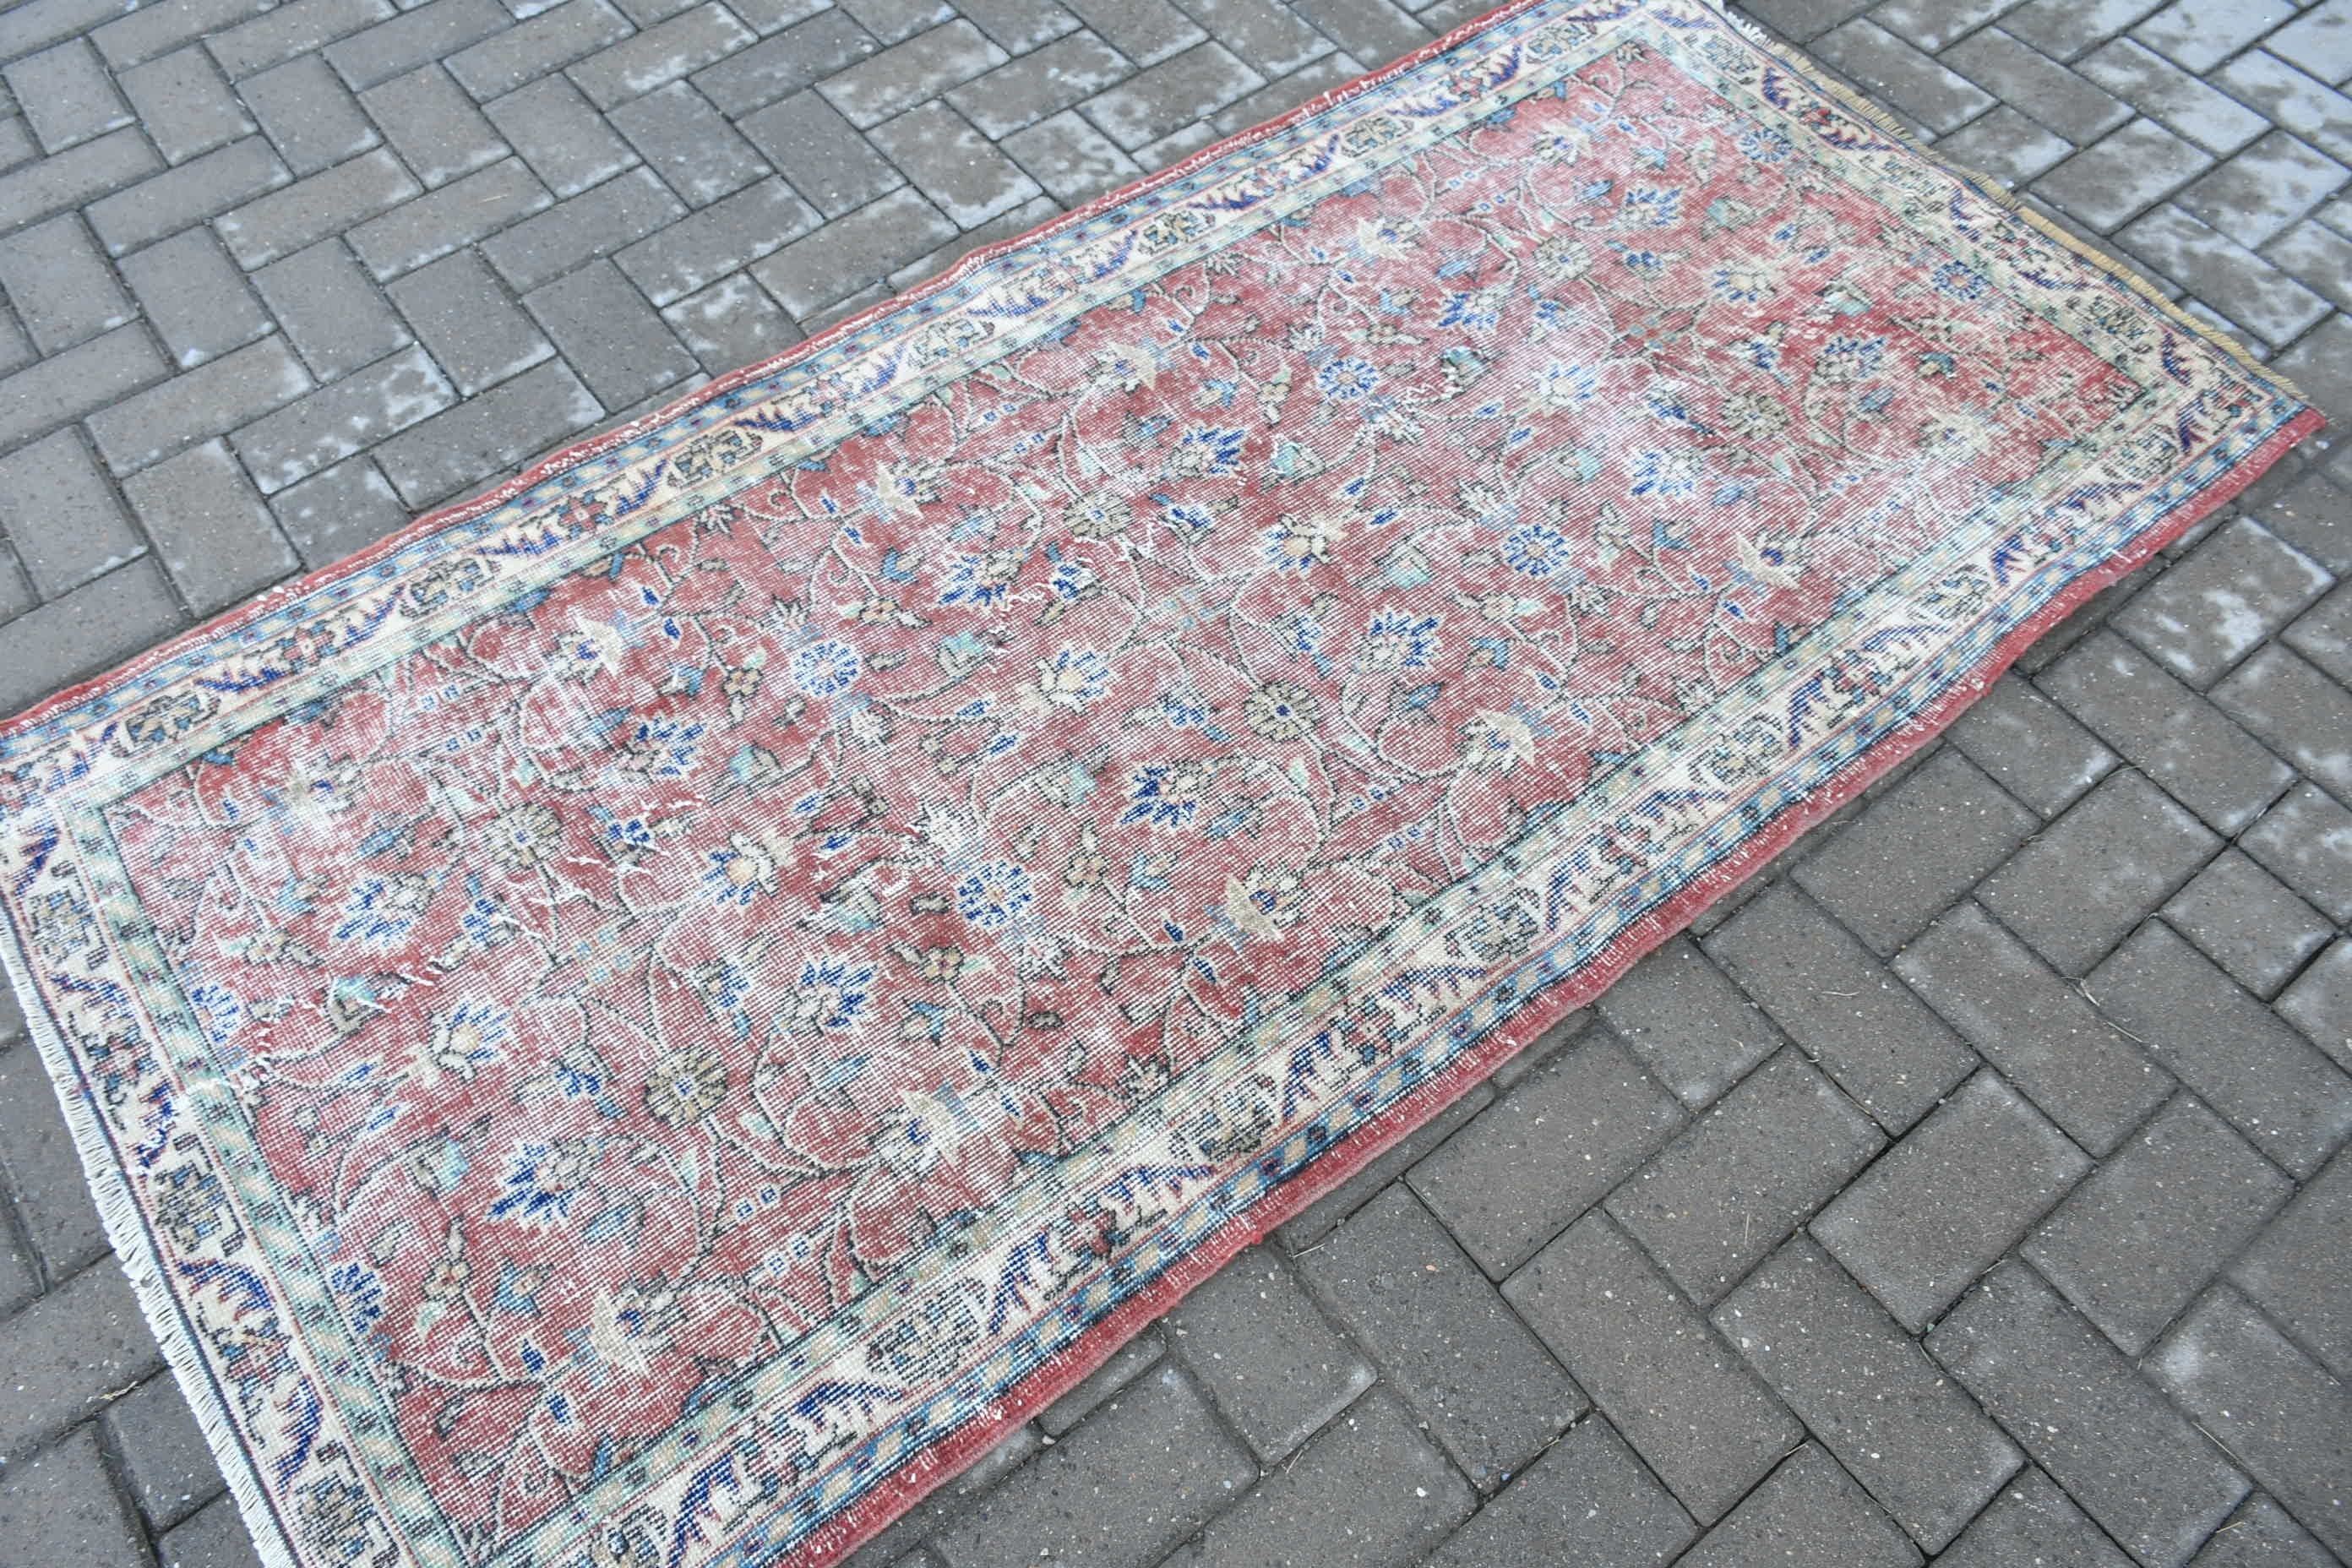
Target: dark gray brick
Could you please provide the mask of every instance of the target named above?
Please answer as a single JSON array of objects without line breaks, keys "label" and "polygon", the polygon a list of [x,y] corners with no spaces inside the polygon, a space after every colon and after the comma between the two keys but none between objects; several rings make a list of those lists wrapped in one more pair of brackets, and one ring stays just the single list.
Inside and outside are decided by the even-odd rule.
[{"label": "dark gray brick", "polygon": [[1038,196],[1041,187],[960,115],[943,102],[924,104],[872,130],[873,141],[959,228],[972,229]]},{"label": "dark gray brick", "polygon": [[960,20],[890,47],[823,81],[817,89],[854,125],[868,128],[1006,62],[1007,55],[968,22]]},{"label": "dark gray brick", "polygon": [[932,1544],[950,1568],[996,1568],[1008,1562],[1044,1559],[1073,1568],[1150,1568],[1255,1479],[1257,1469],[1246,1452],[1217,1422],[1205,1400],[1181,1369],[1167,1363],[1113,1399],[1069,1436],[949,1525]]},{"label": "dark gray brick", "polygon": [[174,164],[248,133],[256,128],[204,48],[194,45],[160,58],[128,69],[119,79],[147,135]]},{"label": "dark gray brick", "polygon": [[570,197],[604,181],[637,162],[636,155],[565,78],[547,78],[486,105],[486,113],[501,134],[514,146],[530,168],[558,196]]},{"label": "dark gray brick", "polygon": [[122,399],[89,416],[88,426],[102,457],[117,475],[131,473],[205,438],[212,431],[254,419],[309,390],[311,380],[282,337],[270,337],[184,372],[160,385]]},{"label": "dark gray brick", "polygon": [[[266,139],[253,135],[193,159],[173,169],[91,203],[87,216],[110,252],[120,255],[184,229],[286,184],[290,176]],[[21,176],[0,177],[0,209],[5,209],[7,182]]]},{"label": "dark gray brick", "polygon": [[2072,1568],[2131,1568],[2132,1560],[2115,1545],[2043,1472],[2030,1466],[2008,1486],[1938,1562],[1939,1568],[2039,1568],[2044,1564]]},{"label": "dark gray brick", "polygon": [[1980,1072],[1827,1207],[1811,1224],[1811,1234],[1912,1332],[1921,1332],[2089,1170],[2090,1161],[2066,1137],[1994,1073]]},{"label": "dark gray brick", "polygon": [[567,0],[512,27],[492,36],[452,56],[444,62],[456,79],[478,100],[492,99],[627,37],[635,28],[607,0]]},{"label": "dark gray brick", "polygon": [[1272,1247],[1259,1247],[1239,1257],[1188,1297],[1168,1318],[1175,1348],[1218,1406],[1267,1464],[1280,1460],[1372,1384],[1374,1372],[1318,1309]]},{"label": "dark gray brick", "polygon": [[853,294],[954,235],[954,226],[911,188],[901,188],[790,244],[752,268],[754,276],[806,328],[816,311]]},{"label": "dark gray brick", "polygon": [[1129,59],[1143,66],[1154,65],[1202,41],[1207,35],[1188,16],[1164,0],[1068,0],[1071,9],[1091,29]]},{"label": "dark gray brick", "polygon": [[106,259],[78,216],[67,214],[0,240],[0,283],[36,344],[46,353],[53,353],[130,321],[136,313]]},{"label": "dark gray brick", "polygon": [[340,240],[329,239],[263,268],[253,274],[253,281],[313,374],[324,379],[337,378],[373,362],[410,341],[407,329],[370,282]]},{"label": "dark gray brick", "polygon": [[2035,183],[2033,190],[2069,216],[2099,231],[2113,229],[2188,182],[2211,163],[2210,157],[2145,117],[2134,121],[2061,164]]},{"label": "dark gray brick", "polygon": [[2216,72],[2213,79],[2227,91],[2341,163],[2352,158],[2352,100],[2264,51],[2251,49]]},{"label": "dark gray brick", "polygon": [[446,257],[394,281],[389,289],[396,305],[463,396],[468,396],[548,358],[553,348],[476,254],[467,251]]},{"label": "dark gray brick", "polygon": [[145,332],[128,326],[83,343],[0,381],[0,447],[12,446],[96,409],[101,409],[170,374],[167,364],[153,350]]},{"label": "dark gray brick", "polygon": [[1575,1426],[1452,1537],[1429,1562],[1429,1568],[1497,1568],[1500,1564],[1541,1563],[1547,1568],[1612,1568],[1671,1559],[1697,1534],[1687,1514],[1601,1418],[1596,1416]]},{"label": "dark gray brick", "polygon": [[2023,1255],[2087,1317],[2130,1355],[2138,1356],[2218,1271],[2254,1236],[2292,1191],[2292,1184],[2223,1121],[2192,1097],[2179,1096],[2063,1202],[2022,1248]]},{"label": "dark gray brick", "polygon": [[1873,10],[1873,20],[1930,54],[1941,50],[2014,7],[2020,0],[1888,0]]},{"label": "dark gray brick", "polygon": [[2205,73],[2295,13],[2287,0],[2177,0],[2136,26],[2133,36],[2195,72]]},{"label": "dark gray brick", "polygon": [[[0,227],[14,227],[103,196],[162,166],[145,139],[134,129],[126,128],[62,153],[24,165],[0,176]],[[100,234],[106,237],[106,226],[98,224]]]},{"label": "dark gray brick", "polygon": [[1958,752],[1948,748],[1914,771],[1795,869],[1794,879],[1859,937],[1883,954],[1895,951],[2016,849],[2039,826],[2039,819]]},{"label": "dark gray brick", "polygon": [[1875,1123],[1794,1051],[1784,1051],[1748,1077],[1606,1201],[1609,1213],[1644,1247],[1682,1289],[1703,1306],[1712,1304],[1843,1186],[1886,1142]]},{"label": "dark gray brick", "polygon": [[120,0],[28,0],[0,15],[0,58],[12,58],[72,37],[121,15]]},{"label": "dark gray brick", "polygon": [[2112,618],[2110,624],[2186,682],[2207,688],[2326,592],[2330,581],[2325,567],[2257,523],[2240,517],[2223,525]]},{"label": "dark gray brick", "polygon": [[1992,106],[1994,99],[1959,75],[1870,20],[1859,17],[1835,29],[1812,46],[1819,57],[1873,94],[1937,132],[1950,132]]},{"label": "dark gray brick", "polygon": [[216,219],[216,228],[242,266],[253,268],[346,229],[418,193],[420,186],[389,153],[380,148],[256,199]]},{"label": "dark gray brick", "polygon": [[972,251],[1001,241],[1015,238],[1059,216],[1059,209],[1051,199],[1040,194],[1023,205],[962,232],[946,245],[894,270],[886,280],[892,290],[905,292],[943,273]]},{"label": "dark gray brick", "polygon": [[266,335],[273,324],[237,268],[208,229],[191,229],[122,258],[120,267],[148,319],[182,368],[194,366]]},{"label": "dark gray brick", "polygon": [[86,41],[75,38],[9,64],[5,71],[7,85],[45,150],[52,153],[132,122],[132,116],[105,68]]},{"label": "dark gray brick", "polygon": [[1209,1523],[1196,1563],[1229,1568],[1281,1568],[1311,1563],[1324,1568],[1370,1568],[1419,1559],[1470,1513],[1475,1500],[1470,1489],[1418,1431],[1396,1400],[1383,1390],[1367,1396],[1315,1438],[1297,1459],[1273,1471],[1235,1505]]},{"label": "dark gray brick", "polygon": [[2293,1199],[2292,1203],[2231,1271],[2231,1279],[2337,1377],[2352,1374],[2352,1284],[2344,1267],[2344,1240],[2352,1226],[2352,1155],[2338,1155]]},{"label": "dark gray brick", "polygon": [[2352,680],[2352,584],[2339,587],[2288,629],[2282,640],[2339,682]]},{"label": "dark gray brick", "polygon": [[103,477],[79,435],[62,429],[0,459],[0,519],[41,597],[53,599],[142,552],[145,547],[110,483]]},{"label": "dark gray brick", "polygon": [[[990,138],[1000,138],[1072,106],[1116,83],[1132,69],[1128,61],[1092,33],[1081,31],[1013,61],[950,92],[949,100]],[[1290,16],[1289,25],[1319,40],[1319,37]],[[1270,14],[1278,14],[1271,0],[1254,0]]]},{"label": "dark gray brick", "polygon": [[103,1423],[108,1441],[119,1457],[129,1493],[152,1528],[164,1531],[226,1489],[224,1482],[187,1404],[171,1376],[152,1378],[109,1406]]},{"label": "dark gray brick", "polygon": [[1694,1568],[1741,1568],[1769,1560],[1791,1564],[1793,1568],[1867,1568],[1880,1564],[1916,1564],[1923,1559],[1912,1542],[1834,1460],[1817,1446],[1808,1442],[1786,1460],[1681,1561]]},{"label": "dark gray brick", "polygon": [[1276,0],[1191,0],[1185,9],[1253,68],[1270,79],[1284,76],[1332,51],[1332,43]]},{"label": "dark gray brick", "polygon": [[2313,209],[2352,177],[2342,164],[2286,132],[2275,131],[2184,189],[2176,199],[2182,208],[2245,246],[2261,246]]},{"label": "dark gray brick", "polygon": [[86,1268],[0,1323],[0,1363],[10,1367],[10,1400],[0,1404],[0,1448],[11,1452],[100,1412],[108,1394],[161,1370],[161,1358],[121,1269],[109,1260]]},{"label": "dark gray brick", "polygon": [[1829,1258],[1801,1237],[1784,1247],[1715,1310],[1713,1321],[1807,1426],[1921,1546],[1933,1552],[1948,1543],[2016,1468],[2022,1456],[1964,1394],[1949,1383],[1901,1328]]},{"label": "dark gray brick", "polygon": [[843,0],[844,8],[884,46],[898,43],[917,33],[955,19],[958,9],[945,0]]},{"label": "dark gray brick", "polygon": [[1371,67],[1385,64],[1431,41],[1430,30],[1387,0],[1299,0],[1297,7],[1306,19],[1353,58]]},{"label": "dark gray brick", "polygon": [[[2352,317],[2337,312],[2276,358],[2275,369],[2294,381],[2313,403],[2339,423],[2352,418]],[[2337,479],[2352,483],[2352,469],[2339,458],[2331,468]],[[2329,558],[2315,547],[2308,552],[2324,560]]]},{"label": "dark gray brick", "polygon": [[2217,154],[2235,153],[2270,129],[2263,116],[2130,39],[2116,39],[2083,58],[2078,68],[2084,75],[2129,102],[2166,128]]},{"label": "dark gray brick", "polygon": [[1328,53],[1318,58],[1313,64],[1273,81],[1221,110],[1210,122],[1219,135],[1233,135],[1280,116],[1320,94],[1345,85],[1364,73],[1361,64],[1344,53]]},{"label": "dark gray brick", "polygon": [[[875,53],[880,47],[845,9],[834,8],[817,15],[693,75],[693,84],[726,114],[735,116],[802,92],[813,84]],[[801,174],[801,165],[781,162],[778,165]]]},{"label": "dark gray brick", "polygon": [[29,1046],[20,1045],[0,1052],[0,1168],[16,1199],[16,1209],[36,1257],[53,1283],[80,1271],[106,1254],[109,1244],[96,1207],[82,1179],[82,1168],[69,1132],[38,1057]]},{"label": "dark gray brick", "polygon": [[703,206],[761,178],[770,171],[760,154],[688,84],[679,80],[618,107],[609,118],[672,190],[695,207]]},{"label": "dark gray brick", "polygon": [[324,58],[355,89],[365,89],[466,47],[511,26],[513,19],[495,0],[428,0],[398,16],[328,46]]},{"label": "dark gray brick", "polygon": [[966,0],[959,8],[1009,53],[1018,56],[1074,31],[1081,26],[1078,19],[1052,0]]},{"label": "dark gray brick", "polygon": [[2193,1561],[2192,1568],[2335,1568],[2336,1559],[2270,1498],[2259,1491],[2249,1498],[2229,1522],[2225,1523]]},{"label": "dark gray brick", "polygon": [[378,447],[376,459],[408,505],[420,509],[494,475],[599,419],[605,411],[569,368],[556,360],[539,366],[401,432]]},{"label": "dark gray brick", "polygon": [[2341,744],[2342,737],[2352,733],[2352,696],[2305,660],[2273,646],[2252,657],[2215,690],[2216,701],[2247,728],[2341,800],[2352,800],[2352,748]]},{"label": "dark gray brick", "polygon": [[127,479],[123,489],[184,599],[199,616],[213,614],[298,571],[300,563],[226,442],[215,438]]},{"label": "dark gray brick", "polygon": [[1103,1363],[1040,1414],[1037,1424],[1048,1436],[1059,1440],[1105,1403],[1159,1363],[1165,1353],[1165,1339],[1160,1328],[1149,1329],[1119,1347]]},{"label": "dark gray brick", "polygon": [[788,316],[747,273],[738,272],[663,309],[663,316],[707,372],[715,376],[780,353],[802,336]]},{"label": "dark gray brick", "polygon": [[164,1568],[264,1568],[232,1500],[225,1498],[212,1503],[168,1532],[160,1543]]},{"label": "dark gray brick", "polygon": [[1941,920],[1894,962],[1896,972],[1960,1032],[1969,1044],[2084,1147],[2104,1157],[2168,1094],[2174,1080],[2095,1010],[2080,994],[1973,903],[1964,903]]},{"label": "dark gray brick", "polygon": [[369,89],[360,102],[408,167],[429,189],[491,163],[507,155],[507,146],[474,103],[439,65],[428,65]]},{"label": "dark gray brick", "polygon": [[1307,1281],[1364,1344],[1390,1380],[1478,1489],[1490,1491],[1505,1483],[1587,1407],[1582,1394],[1465,1254],[1408,1190],[1393,1185],[1299,1260]]},{"label": "dark gray brick", "polygon": [[2334,934],[2328,921],[2246,856],[2229,848],[2164,907],[2165,919],[2244,986],[2263,997],[2274,995]]},{"label": "dark gray brick", "polygon": [[1504,1293],[1614,1425],[1702,1524],[1719,1518],[1801,1437],[1797,1422],[1629,1240],[1604,1216],[1595,1213],[1576,1223],[1505,1285]]},{"label": "dark gray brick", "polygon": [[2227,312],[2227,319],[2242,331],[2254,333],[2274,343],[2287,342],[2327,312],[2326,301],[2225,234],[2169,204],[2147,214],[2116,237],[2122,246],[2158,272],[2184,286],[2206,302]]},{"label": "dark gray brick", "polygon": [[1141,169],[1127,153],[1076,112],[1066,111],[1009,136],[1003,144],[1064,207],[1075,206],[1140,175]]},{"label": "dark gray brick", "polygon": [[423,347],[401,352],[347,375],[235,432],[233,440],[263,492],[275,493],[445,409],[457,397]]},{"label": "dark gray brick", "polygon": [[2063,811],[2114,767],[2117,759],[2097,738],[2024,680],[2009,675],[1999,681],[1955,723],[1948,734],[1954,743],[2008,792],[2047,817]]},{"label": "dark gray brick", "polygon": [[2340,924],[2352,921],[2352,813],[2314,785],[2301,783],[2238,840],[2244,851]]},{"label": "dark gray brick", "polygon": [[267,0],[165,0],[131,13],[95,29],[90,36],[110,65],[118,69],[169,51],[198,37],[226,27],[266,7]]},{"label": "dark gray brick", "polygon": [[2028,184],[2068,156],[2074,145],[2004,103],[1949,135],[1937,140],[1937,154],[1962,169],[1990,175],[2011,188]]},{"label": "dark gray brick", "polygon": [[2247,1483],[2223,1455],[2136,1373],[2130,1363],[2031,1270],[2012,1261],[1996,1271],[1927,1336],[1927,1348],[2073,1498],[2147,1568],[2182,1564],[2245,1494]]},{"label": "dark gray brick", "polygon": [[1084,108],[1088,119],[1122,147],[1130,153],[1181,129],[1264,84],[1264,79],[1219,44],[1210,41],[1147,69],[1088,100]]},{"label": "dark gray brick", "polygon": [[2150,1358],[2148,1374],[2239,1460],[2292,1515],[2338,1556],[2352,1555],[2352,1521],[2342,1501],[2347,1457],[2352,1457],[2352,1404],[2343,1387],[2227,1289],[2210,1293]]},{"label": "dark gray brick", "polygon": [[664,306],[763,257],[821,224],[822,218],[780,179],[770,178],[692,214],[617,255],[618,266],[655,304]]},{"label": "dark gray brick", "polygon": [[1994,26],[1976,33],[1940,56],[1943,64],[2024,111],[2071,143],[2088,144],[2130,118],[2131,110],[2105,90]]},{"label": "dark gray brick", "polygon": [[143,1568],[148,1560],[140,1532],[113,1489],[94,1430],[84,1427],[55,1446],[25,1458],[0,1471],[0,1562],[11,1568],[40,1568],[69,1562],[86,1568]]},{"label": "dark gray brick", "polygon": [[315,570],[333,563],[398,529],[409,521],[410,512],[370,459],[360,458],[346,461],[281,490],[273,497],[270,504],[281,529],[309,568]]},{"label": "dark gray brick", "polygon": [[2099,961],[2128,931],[2190,877],[2220,846],[2215,836],[2137,771],[2116,772],[1987,879],[1979,895],[1981,901],[2063,973],[2080,974]]},{"label": "dark gray brick", "polygon": [[600,262],[579,269],[526,296],[523,302],[588,386],[607,407],[624,407],[697,373],[698,364],[647,302],[611,262]]},{"label": "dark gray brick", "polygon": [[566,72],[591,101],[605,110],[696,71],[753,42],[754,35],[722,5],[706,3],[572,64]]},{"label": "dark gray brick", "polygon": [[1597,1001],[1597,1008],[1648,1069],[1694,1110],[1710,1103],[1775,1049],[1781,1037],[1761,1009],[1741,994],[1686,937],[1677,937],[1624,973]]},{"label": "dark gray brick", "polygon": [[2095,1003],[2266,1154],[2299,1177],[2312,1174],[2352,1127],[2352,1080],[2268,1011],[2184,940],[2160,922],[2149,922],[2090,977],[2085,985]]},{"label": "dark gray brick", "polygon": [[2337,1065],[2352,1072],[2352,942],[2338,940],[2283,994],[2276,1004],[2278,1013],[2320,1046]]},{"label": "dark gray brick", "polygon": [[1284,1223],[1277,1233],[1283,1244],[1302,1254],[1322,1241],[1332,1230],[1447,1139],[1493,1101],[1495,1091],[1489,1083],[1479,1083],[1472,1087],[1423,1124],[1367,1163],[1342,1184]]},{"label": "dark gray brick", "polygon": [[2251,823],[2293,780],[2292,771],[2213,705],[2177,680],[2129,643],[2103,629],[2084,641],[2039,679],[2043,689],[2210,826],[2222,834],[2233,834]]},{"label": "dark gray brick", "polygon": [[350,231],[346,238],[378,279],[393,278],[493,233],[513,222],[550,207],[555,199],[520,160],[509,158],[403,204]]},{"label": "dark gray brick", "polygon": [[389,0],[293,0],[207,38],[207,47],[231,79],[241,78],[300,55],[393,16],[395,9]]},{"label": "dark gray brick", "polygon": [[1706,948],[1839,1085],[1891,1132],[1901,1133],[1978,1065],[1975,1058],[1942,1022],[1803,895],[1782,886],[1765,892],[1707,939]]},{"label": "dark gray brick", "polygon": [[786,171],[794,188],[827,218],[840,216],[904,184],[904,176],[817,94],[804,90],[745,117],[740,126],[777,168]]},{"label": "dark gray brick", "polygon": [[2162,0],[2030,0],[2003,17],[2003,28],[2043,53],[2067,61],[2128,26],[2157,8]]},{"label": "dark gray brick", "polygon": [[159,566],[145,559],[118,568],[61,597],[0,625],[0,708],[13,712],[33,700],[116,663],[162,640],[185,622]]},{"label": "dark gray brick", "polygon": [[1572,1046],[1548,1058],[1487,1110],[1410,1171],[1407,1179],[1488,1274],[1499,1277],[1517,1268],[1639,1165],[1683,1123],[1676,1101],[1649,1079],[1612,1033],[1594,1026]]},{"label": "dark gray brick", "polygon": [[614,253],[681,216],[686,209],[647,169],[630,171],[520,222],[483,244],[481,249],[499,273],[518,290],[530,290],[590,260]]},{"label": "dark gray brick", "polygon": [[379,134],[349,90],[319,56],[306,54],[252,77],[241,83],[239,92],[289,168],[299,176],[314,174],[377,145]]}]

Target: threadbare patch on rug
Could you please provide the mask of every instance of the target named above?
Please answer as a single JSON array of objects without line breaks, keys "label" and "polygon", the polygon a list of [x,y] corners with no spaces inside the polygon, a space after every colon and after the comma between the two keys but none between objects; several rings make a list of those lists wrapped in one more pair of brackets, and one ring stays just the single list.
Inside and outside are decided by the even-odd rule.
[{"label": "threadbare patch on rug", "polygon": [[944,279],[58,698],[0,734],[5,955],[123,1258],[268,1563],[614,1568],[832,1563],[1060,1391],[1223,1259],[1427,1117],[1956,713],[2040,629],[2231,494],[2320,421],[2287,386],[1990,186],[1948,170],[1699,0],[1537,0],[956,269]]}]

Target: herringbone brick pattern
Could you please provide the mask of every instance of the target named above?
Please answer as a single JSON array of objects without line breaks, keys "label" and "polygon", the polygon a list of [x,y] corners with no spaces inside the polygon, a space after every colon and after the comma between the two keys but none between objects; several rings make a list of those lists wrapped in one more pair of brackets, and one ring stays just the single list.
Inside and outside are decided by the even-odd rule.
[{"label": "herringbone brick pattern", "polygon": [[[861,1568],[1635,1564],[2316,1564],[2352,1557],[2352,446],[2302,456],[2042,644],[1948,735],[1530,1053],[1234,1266],[856,1559]],[[12,709],[604,425],[790,342],[999,238],[1338,83],[1471,16],[1485,0],[31,0],[0,15],[0,709]],[[2264,353],[2352,426],[2352,0],[1758,0],[1754,12],[1948,150],[2131,260]],[[249,1564],[250,1550],[113,1263],[37,1064],[13,1020],[0,1034],[0,1566]]]}]

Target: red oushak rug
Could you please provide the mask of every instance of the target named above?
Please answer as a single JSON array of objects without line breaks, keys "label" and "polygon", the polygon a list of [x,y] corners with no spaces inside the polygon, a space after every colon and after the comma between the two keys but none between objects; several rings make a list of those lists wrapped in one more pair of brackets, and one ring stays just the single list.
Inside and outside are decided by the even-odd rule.
[{"label": "red oushak rug", "polygon": [[1930,157],[1701,0],[1533,0],[1056,223],[42,706],[0,735],[5,956],[126,1265],[269,1564],[642,1568],[831,1563],[1072,1383],[1225,1258],[1426,1118],[1958,712],[2042,627],[2194,522],[2320,422],[2291,391],[2104,259]]}]

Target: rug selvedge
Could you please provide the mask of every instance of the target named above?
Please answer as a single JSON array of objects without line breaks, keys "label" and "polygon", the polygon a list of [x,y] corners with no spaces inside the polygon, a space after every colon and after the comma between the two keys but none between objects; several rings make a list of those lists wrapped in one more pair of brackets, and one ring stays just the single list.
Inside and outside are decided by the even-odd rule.
[{"label": "rug selvedge", "polygon": [[[267,1481],[239,1488],[249,1518],[286,1502],[299,1561],[590,1562],[598,1549],[691,1563],[790,1548],[908,1456],[992,1406],[1034,1364],[1470,1046],[1788,805],[1805,797],[1974,670],[2000,635],[2301,417],[2301,405],[2142,304],[1993,201],[1927,165],[1736,38],[1710,10],[1668,0],[1647,6],[1532,6],[1460,51],[1337,106],[1265,146],[1274,167],[1211,167],[1191,177],[1208,208],[1114,209],[1079,226],[1055,261],[1010,257],[828,350],[839,363],[686,416],[572,473],[289,608],[270,607],[272,650],[216,643],[156,688],[66,709],[7,737],[9,913],[42,967],[35,1018],[47,1055],[89,1085],[85,1150],[131,1173],[155,1254],[171,1264],[225,1415]],[[2108,420],[1874,586],[1522,834],[1486,868],[1421,900],[1405,922],[1346,952],[1325,977],[1267,1009],[1115,1124],[1161,1130],[1150,1144],[1103,1137],[1023,1180],[1050,1184],[1079,1219],[1004,1203],[781,1354],[521,1538],[457,1537],[406,1463],[333,1263],[270,1192],[232,1080],[133,888],[103,802],[126,799],[253,731],[740,490],[754,461],[785,471],[957,378],[1286,215],[1452,136],[1471,121],[1623,47],[1640,43],[1748,96],[1742,111],[1793,148],[1828,149],[1818,167],[1925,233],[1995,298],[2023,297],[2134,384]],[[168,1043],[184,1081],[135,1059],[148,1039]],[[1533,738],[1498,722],[1488,740],[1517,764]],[[1417,138],[1380,105],[1423,94]],[[915,1399],[918,1377],[953,1387]]]}]

